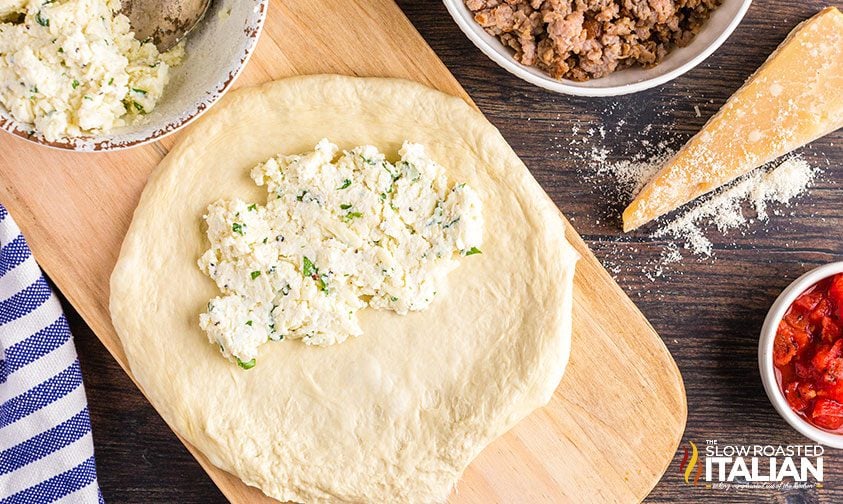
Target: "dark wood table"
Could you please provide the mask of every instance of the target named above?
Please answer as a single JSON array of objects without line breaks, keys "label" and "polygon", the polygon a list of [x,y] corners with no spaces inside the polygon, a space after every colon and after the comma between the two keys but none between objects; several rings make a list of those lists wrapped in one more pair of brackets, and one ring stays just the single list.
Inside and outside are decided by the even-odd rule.
[{"label": "dark wood table", "polygon": [[[648,138],[677,147],[696,132],[796,25],[827,4],[817,0],[756,0],[740,27],[711,58],[684,76],[658,88],[631,96],[591,99],[552,94],[514,78],[480,53],[453,23],[441,2],[400,0],[399,5],[492,122],[496,125],[595,252],[616,274],[617,280],[658,330],[682,371],[688,396],[689,416],[684,441],[717,440],[722,444],[795,444],[808,442],[778,417],[763,392],[756,361],[758,335],[769,304],[791,280],[814,266],[843,258],[841,201],[836,182],[843,179],[843,131],[836,132],[802,150],[805,160],[824,169],[808,196],[767,223],[749,225],[747,234],[709,232],[714,242],[715,258],[702,261],[690,256],[669,267],[661,277],[650,280],[644,270],[658,259],[665,244],[643,232],[626,237],[619,229],[618,206],[606,197],[604,183],[588,178],[591,147],[608,148],[610,160],[624,159],[641,148],[642,130],[652,123]],[[81,360],[91,412],[100,484],[107,502],[164,502],[195,503],[225,502],[222,495],[74,311],[65,303]],[[843,500],[843,451],[828,449],[824,460],[825,483],[822,489],[733,493],[686,485],[678,472],[678,456],[649,498],[653,501],[701,500],[715,502],[831,502]],[[585,130],[603,125],[607,138],[582,136]],[[569,145],[574,137],[586,142]]]}]

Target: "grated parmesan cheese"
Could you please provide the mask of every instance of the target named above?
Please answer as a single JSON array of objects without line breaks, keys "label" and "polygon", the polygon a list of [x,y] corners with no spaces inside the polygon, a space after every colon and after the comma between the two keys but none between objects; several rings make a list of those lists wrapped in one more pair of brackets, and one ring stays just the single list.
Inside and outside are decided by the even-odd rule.
[{"label": "grated parmesan cheese", "polygon": [[[800,156],[796,155],[761,168],[724,186],[718,190],[687,205],[683,212],[663,223],[650,233],[650,237],[664,242],[663,249],[658,260],[642,265],[642,273],[652,281],[664,275],[670,265],[677,263],[683,259],[682,249],[701,259],[714,257],[713,244],[709,236],[713,229],[724,235],[732,230],[748,228],[753,222],[763,222],[769,220],[772,205],[788,205],[796,198],[805,193],[820,171],[808,163]],[[624,204],[633,198],[675,152],[666,142],[661,142],[625,160],[610,161],[604,148],[592,147],[589,179],[595,180],[609,178],[613,184],[611,195],[617,203]]]},{"label": "grated parmesan cheese", "polygon": [[[671,237],[684,243],[684,248],[699,256],[710,256],[714,253],[711,240],[705,235],[704,229],[714,226],[721,233],[741,227],[754,221],[767,221],[769,217],[768,212],[768,204],[772,202],[786,205],[794,198],[804,193],[819,172],[798,155],[786,159],[774,167],[755,171],[691,205],[691,208],[669,222],[659,227],[652,235],[656,238]],[[748,204],[754,212],[754,217],[743,209]]]},{"label": "grated parmesan cheese", "polygon": [[[714,259],[713,235],[737,232],[742,235],[763,231],[763,226],[751,227],[754,223],[767,221],[771,215],[783,214],[783,207],[793,204],[795,199],[804,194],[822,170],[807,163],[799,154],[768,164],[686,205],[676,213],[666,217],[648,230],[648,239],[642,240],[643,229],[636,237],[625,235],[594,239],[590,242],[608,270],[616,275],[625,270],[620,264],[631,265],[652,282],[669,273],[683,274],[683,254],[699,261]],[[603,127],[612,142],[608,145],[602,135],[589,135],[587,126],[582,123],[572,125],[568,134],[552,148],[558,154],[564,153],[570,158],[582,161],[581,175],[591,184],[591,190],[599,193],[606,206],[593,221],[597,225],[604,221],[616,221],[619,211],[635,197],[645,185],[676,152],[685,139],[680,135],[664,135],[649,124],[633,132],[626,131],[624,119],[610,117],[615,105],[604,110],[612,121],[610,127]],[[676,108],[673,104],[655,111],[657,115],[666,117]],[[642,254],[645,250],[655,252],[655,256]]]},{"label": "grated parmesan cheese", "polygon": [[654,154],[650,155],[643,153],[636,155],[630,159],[611,162],[607,161],[609,152],[605,149],[592,148],[591,161],[594,162],[593,173],[599,176],[608,176],[615,180],[617,197],[626,200],[632,199],[643,187],[650,178],[656,174],[661,166],[674,154],[673,150],[667,148],[667,144],[663,142],[657,145]]}]

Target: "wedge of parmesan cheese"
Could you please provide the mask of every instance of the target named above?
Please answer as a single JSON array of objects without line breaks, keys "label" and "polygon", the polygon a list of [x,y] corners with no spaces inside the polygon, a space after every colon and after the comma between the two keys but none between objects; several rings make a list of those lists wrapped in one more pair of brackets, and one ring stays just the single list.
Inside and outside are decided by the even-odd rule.
[{"label": "wedge of parmesan cheese", "polygon": [[829,7],[798,26],[769,58],[686,145],[670,159],[641,191],[623,213],[624,231],[630,231],[768,162],[816,139],[843,127],[843,15],[837,8]]}]

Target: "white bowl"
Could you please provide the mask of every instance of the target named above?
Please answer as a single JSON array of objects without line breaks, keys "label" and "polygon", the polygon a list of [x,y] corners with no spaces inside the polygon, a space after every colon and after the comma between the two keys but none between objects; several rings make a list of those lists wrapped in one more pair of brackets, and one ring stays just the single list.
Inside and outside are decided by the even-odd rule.
[{"label": "white bowl", "polygon": [[799,295],[821,280],[839,273],[843,273],[843,262],[835,262],[814,269],[804,274],[787,287],[779,296],[773,304],[765,320],[761,333],[758,352],[759,368],[763,384],[768,397],[780,416],[797,431],[807,437],[819,443],[835,448],[843,448],[843,435],[833,433],[814,427],[792,410],[779,386],[773,361],[773,349],[775,337],[779,323],[787,310]]},{"label": "white bowl", "polygon": [[504,69],[524,80],[540,87],[560,93],[585,96],[614,96],[642,91],[665,83],[689,71],[708,57],[728,38],[740,22],[751,4],[751,0],[724,0],[723,4],[713,11],[710,18],[688,46],[671,50],[663,61],[653,68],[633,67],[616,71],[608,76],[583,82],[555,79],[536,67],[524,65],[513,59],[513,51],[483,29],[474,19],[473,15],[462,0],[443,0],[448,10],[460,28],[479,49]]},{"label": "white bowl", "polygon": [[0,127],[8,132],[37,143],[56,148],[83,151],[112,151],[135,146],[158,140],[180,129],[198,117],[219,99],[227,90],[245,66],[257,42],[267,14],[269,0],[218,0],[212,2],[205,16],[186,39],[186,53],[183,62],[171,70],[169,82],[161,99],[152,112],[144,116],[144,121],[115,129],[107,134],[60,139],[49,143],[40,133],[35,132],[32,124],[18,122],[12,118],[4,107],[0,106]]}]

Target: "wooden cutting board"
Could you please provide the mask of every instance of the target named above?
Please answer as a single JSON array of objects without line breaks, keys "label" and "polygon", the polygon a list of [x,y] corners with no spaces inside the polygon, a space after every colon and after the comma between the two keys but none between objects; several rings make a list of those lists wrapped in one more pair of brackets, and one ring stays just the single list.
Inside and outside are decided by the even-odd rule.
[{"label": "wooden cutting board", "polygon": [[[606,272],[570,225],[567,237],[582,255],[575,278],[573,347],[570,364],[550,405],[537,411],[491,445],[470,465],[450,499],[452,503],[594,501],[630,501],[643,499],[660,478],[673,457],[684,430],[687,408],[683,383],[675,363],[652,327]],[[109,277],[147,176],[178,139],[179,133],[152,145],[106,154],[62,152],[41,147],[4,133],[0,138],[0,199],[19,223],[42,267],[129,374],[124,353],[111,324],[108,309]],[[235,88],[299,74],[329,73],[410,78],[471,101],[463,89],[391,0],[278,0],[271,3],[268,19],[256,51]],[[232,502],[271,502],[259,492],[213,466],[191,446],[187,446],[224,493]]]}]

